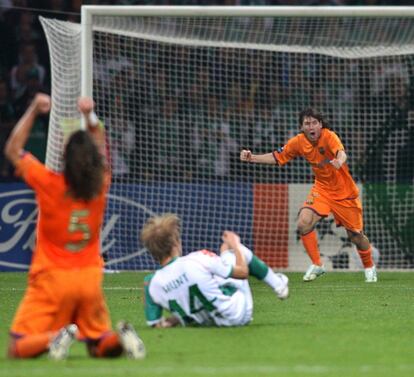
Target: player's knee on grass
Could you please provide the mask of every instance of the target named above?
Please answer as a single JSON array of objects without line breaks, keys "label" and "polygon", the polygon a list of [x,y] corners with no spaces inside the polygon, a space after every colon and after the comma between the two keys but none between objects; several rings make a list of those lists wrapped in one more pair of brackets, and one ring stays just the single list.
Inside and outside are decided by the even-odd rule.
[{"label": "player's knee on grass", "polygon": [[17,358],[21,359],[32,358],[37,357],[47,351],[51,340],[55,334],[47,332],[36,334],[26,335],[18,338],[10,337],[8,348],[8,358]]},{"label": "player's knee on grass", "polygon": [[118,336],[115,332],[111,332],[111,333],[104,337],[98,340],[88,340],[87,345],[88,352],[91,357],[103,357],[107,358],[118,357],[122,354],[123,348],[119,340]]},{"label": "player's knee on grass", "polygon": [[16,344],[16,340],[14,339],[10,339],[9,342],[7,352],[7,357],[10,358],[18,358]]}]

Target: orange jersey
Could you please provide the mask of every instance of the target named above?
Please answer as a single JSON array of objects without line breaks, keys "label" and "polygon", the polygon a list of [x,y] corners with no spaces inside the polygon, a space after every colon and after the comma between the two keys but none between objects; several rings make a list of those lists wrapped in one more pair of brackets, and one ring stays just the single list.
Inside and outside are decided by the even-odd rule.
[{"label": "orange jersey", "polygon": [[102,224],[106,202],[106,194],[109,188],[110,178],[108,173],[105,178],[104,188],[101,194],[90,201],[76,200],[70,196],[63,174],[53,172],[49,170],[30,153],[26,153],[19,161],[17,165],[17,172],[35,192],[39,210],[36,234],[36,243],[30,271],[34,273],[43,270],[57,267],[67,269],[91,266],[102,266],[103,262],[100,253],[100,229]]},{"label": "orange jersey", "polygon": [[346,162],[338,170],[329,163],[336,156],[338,151],[344,150],[342,143],[336,134],[332,131],[328,129],[322,129],[320,137],[316,145],[312,144],[303,133],[297,135],[290,139],[281,151],[274,151],[273,155],[279,165],[283,165],[298,156],[302,156],[311,164],[315,179],[314,187],[317,192],[334,200],[352,199],[357,197],[359,192],[358,188],[350,174]]}]

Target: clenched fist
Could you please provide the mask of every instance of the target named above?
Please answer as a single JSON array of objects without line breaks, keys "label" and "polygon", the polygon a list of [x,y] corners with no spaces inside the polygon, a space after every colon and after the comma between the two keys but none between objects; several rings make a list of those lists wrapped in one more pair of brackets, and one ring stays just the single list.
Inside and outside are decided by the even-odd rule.
[{"label": "clenched fist", "polygon": [[35,97],[33,101],[33,106],[34,104],[37,113],[40,114],[45,114],[49,112],[51,108],[51,100],[49,95],[41,93],[38,93]]},{"label": "clenched fist", "polygon": [[243,149],[240,153],[240,160],[243,161],[250,162],[251,160],[252,154],[250,150]]},{"label": "clenched fist", "polygon": [[78,102],[78,108],[80,112],[87,115],[88,114],[93,111],[95,104],[91,97],[79,97]]}]

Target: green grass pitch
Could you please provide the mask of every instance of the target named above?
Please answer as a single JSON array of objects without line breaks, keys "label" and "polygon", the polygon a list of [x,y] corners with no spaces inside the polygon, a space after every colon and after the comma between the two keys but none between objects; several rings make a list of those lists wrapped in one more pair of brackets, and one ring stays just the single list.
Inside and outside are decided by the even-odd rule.
[{"label": "green grass pitch", "polygon": [[127,273],[105,275],[105,291],[113,322],[123,319],[131,321],[146,344],[148,355],[142,362],[123,358],[112,360],[100,360],[88,358],[83,344],[78,343],[73,346],[68,360],[58,362],[49,361],[46,356],[31,360],[9,360],[5,357],[9,325],[26,284],[27,275],[23,273],[0,273],[1,308],[0,325],[0,376],[96,377],[137,376],[270,376],[389,377],[414,376],[414,273],[383,272],[379,274],[379,282],[375,284],[364,284],[362,273],[329,273],[310,284],[301,282],[302,274],[289,273],[291,296],[287,301],[279,302],[268,286],[251,279],[255,308],[253,321],[249,326],[237,328],[178,328],[162,330],[149,329],[145,325],[142,300],[143,273]]}]

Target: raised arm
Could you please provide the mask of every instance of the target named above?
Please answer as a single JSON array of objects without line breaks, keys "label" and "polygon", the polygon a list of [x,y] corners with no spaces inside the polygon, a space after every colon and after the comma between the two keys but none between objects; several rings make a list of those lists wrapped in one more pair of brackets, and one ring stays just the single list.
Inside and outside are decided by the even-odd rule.
[{"label": "raised arm", "polygon": [[226,243],[230,250],[231,248],[235,254],[236,260],[234,267],[233,265],[233,269],[231,277],[238,279],[246,279],[248,276],[249,270],[246,262],[245,257],[240,247],[241,245],[239,236],[235,232],[229,231],[224,231],[222,238],[223,242]]},{"label": "raised arm", "polygon": [[91,97],[79,97],[78,102],[78,109],[80,113],[82,113],[85,118],[87,124],[87,128],[90,133],[95,141],[102,156],[106,159],[105,133],[103,124],[98,118],[94,110],[95,104]]},{"label": "raised arm", "polygon": [[45,114],[49,112],[51,107],[51,101],[49,96],[39,92],[34,98],[24,114],[17,123],[7,141],[4,153],[13,166],[16,166],[30,133],[37,116],[41,114]]},{"label": "raised arm", "polygon": [[273,155],[273,153],[262,154],[258,155],[253,154],[250,150],[244,149],[240,152],[240,160],[244,162],[256,163],[263,164],[273,164],[273,165],[277,164],[277,163]]}]

